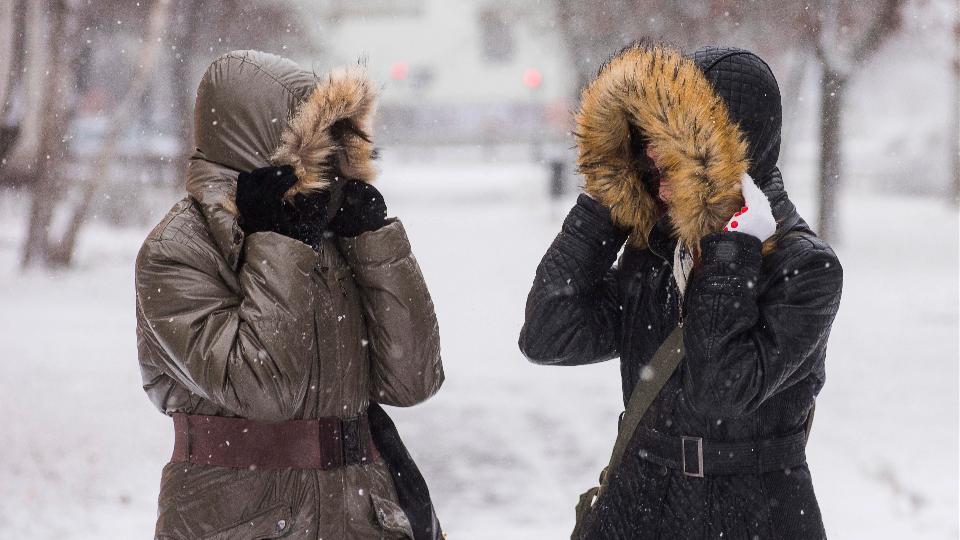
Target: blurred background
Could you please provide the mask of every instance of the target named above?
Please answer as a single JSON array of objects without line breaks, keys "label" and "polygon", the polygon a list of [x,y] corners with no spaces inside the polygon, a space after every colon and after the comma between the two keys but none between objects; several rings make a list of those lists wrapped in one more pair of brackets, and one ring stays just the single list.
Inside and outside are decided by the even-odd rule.
[{"label": "blurred background", "polygon": [[435,399],[410,410],[392,412],[431,487],[440,517],[451,539],[567,538],[578,493],[593,484],[612,447],[621,400],[617,362],[573,369],[528,365],[516,348],[524,301],[538,262],[579,190],[571,123],[580,90],[606,58],[634,39],[665,40],[690,51],[706,43],[749,47],[769,61],[782,86],[785,122],[781,169],[800,214],[834,245],[845,268],[844,296],[828,355],[826,387],[820,397],[808,455],[826,526],[832,538],[958,539],[958,197],[960,186],[960,3],[956,0],[683,1],[459,0],[139,0],[3,0],[0,4],[0,412],[0,538],[150,538],[161,470],[172,448],[172,422],[153,409],[140,387],[134,330],[133,259],[145,234],[184,193],[185,164],[192,147],[193,100],[200,75],[211,60],[229,50],[255,48],[290,57],[319,73],[361,60],[382,90],[374,138],[382,150],[379,187],[407,228],[437,306],[448,382]]}]

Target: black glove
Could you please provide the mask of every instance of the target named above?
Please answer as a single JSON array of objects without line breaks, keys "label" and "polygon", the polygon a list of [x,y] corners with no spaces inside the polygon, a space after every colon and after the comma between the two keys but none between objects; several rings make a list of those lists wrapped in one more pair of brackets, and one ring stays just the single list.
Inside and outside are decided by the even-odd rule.
[{"label": "black glove", "polygon": [[311,246],[314,250],[319,251],[321,240],[327,225],[327,208],[330,198],[330,193],[325,189],[294,196],[292,202],[286,205],[288,211],[283,214],[283,219],[277,232],[284,235],[301,241]]},{"label": "black glove", "polygon": [[374,186],[365,182],[353,180],[346,183],[342,188],[342,195],[340,208],[329,224],[329,228],[335,235],[343,237],[355,237],[365,232],[379,229],[386,224],[387,208],[382,195]]},{"label": "black glove", "polygon": [[290,166],[281,167],[266,167],[257,169],[251,172],[241,172],[237,180],[236,204],[239,214],[240,225],[245,234],[249,235],[257,232],[276,231],[281,220],[285,204],[283,200],[283,194],[296,183],[297,178]]},{"label": "black glove", "polygon": [[264,167],[248,173],[242,173],[238,176],[236,203],[240,218],[240,225],[245,234],[270,231],[298,240],[318,250],[325,226],[326,216],[326,209],[330,196],[326,190],[297,195],[291,200],[287,200],[282,196],[298,181],[292,166],[286,165],[279,167]]}]

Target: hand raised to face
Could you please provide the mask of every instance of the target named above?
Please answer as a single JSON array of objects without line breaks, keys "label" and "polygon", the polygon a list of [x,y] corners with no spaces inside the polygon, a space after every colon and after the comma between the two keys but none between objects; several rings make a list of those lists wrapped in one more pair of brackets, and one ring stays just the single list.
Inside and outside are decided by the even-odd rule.
[{"label": "hand raised to face", "polygon": [[260,232],[274,232],[303,242],[317,249],[326,224],[326,209],[330,196],[328,190],[318,190],[285,198],[286,193],[298,180],[291,166],[270,166],[239,174],[236,201],[241,229],[248,235]]},{"label": "hand raised to face", "polygon": [[764,242],[776,232],[776,224],[769,201],[766,196],[749,175],[745,173],[741,179],[741,188],[745,202],[743,206],[727,223],[723,231],[733,231],[745,233],[755,237]]},{"label": "hand raised to face", "polygon": [[348,182],[343,186],[340,207],[330,223],[330,229],[335,235],[343,237],[353,237],[366,232],[378,229],[386,223],[387,209],[383,196],[374,186],[368,183],[354,180]]},{"label": "hand raised to face", "polygon": [[285,204],[283,198],[285,193],[296,184],[297,178],[291,165],[277,167],[273,166],[260,168],[249,172],[241,172],[237,180],[236,203],[241,227],[247,235],[258,232],[275,231],[281,219]]}]

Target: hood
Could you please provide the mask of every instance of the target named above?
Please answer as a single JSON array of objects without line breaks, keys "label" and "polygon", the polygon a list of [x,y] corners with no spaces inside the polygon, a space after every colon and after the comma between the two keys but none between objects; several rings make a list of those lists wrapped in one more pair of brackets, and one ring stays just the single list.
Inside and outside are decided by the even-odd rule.
[{"label": "hood", "polygon": [[[632,152],[631,129],[641,132],[656,155],[661,175],[671,183],[673,194],[665,212],[675,236],[695,252],[699,250],[699,240],[707,234],[720,231],[727,221],[743,204],[740,180],[749,169],[760,178],[773,172],[763,170],[771,158],[775,166],[776,155],[772,145],[754,144],[750,134],[743,131],[736,115],[751,108],[749,101],[731,109],[721,90],[727,86],[729,70],[717,69],[717,57],[703,55],[705,69],[696,61],[667,46],[635,44],[622,50],[602,66],[597,77],[582,92],[580,109],[575,118],[575,134],[579,148],[578,168],[585,177],[585,191],[611,209],[613,221],[630,232],[630,245],[639,248],[647,248],[649,232],[664,213],[643,184],[643,167]],[[752,160],[755,148],[763,147],[764,162]],[[779,123],[775,132],[779,149]],[[766,140],[767,134],[756,138]]]},{"label": "hood", "polygon": [[723,101],[732,120],[737,123],[748,142],[749,173],[760,186],[768,181],[778,161],[781,138],[782,116],[781,97],[777,80],[768,64],[752,52],[740,48],[708,46],[697,50],[691,57],[704,74],[716,93]]},{"label": "hood", "polygon": [[360,66],[339,68],[324,76],[303,69],[291,60],[260,51],[233,51],[218,58],[208,67],[199,85],[195,108],[195,152],[189,163],[187,190],[199,204],[220,247],[234,266],[243,236],[238,225],[235,204],[236,179],[240,172],[271,165],[292,165],[299,180],[287,193],[287,197],[317,189],[326,189],[337,175],[368,182],[375,178],[373,163],[374,148],[369,135],[376,95],[373,86]]}]

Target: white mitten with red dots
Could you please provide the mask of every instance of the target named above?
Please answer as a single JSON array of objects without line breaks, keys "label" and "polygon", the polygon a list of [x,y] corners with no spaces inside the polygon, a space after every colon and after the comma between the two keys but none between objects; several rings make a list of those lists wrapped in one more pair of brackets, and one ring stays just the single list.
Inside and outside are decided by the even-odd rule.
[{"label": "white mitten with red dots", "polygon": [[755,237],[764,242],[776,232],[776,222],[772,214],[772,210],[769,202],[765,195],[746,172],[741,179],[741,188],[745,203],[743,207],[730,219],[723,231],[735,231],[745,233]]}]

